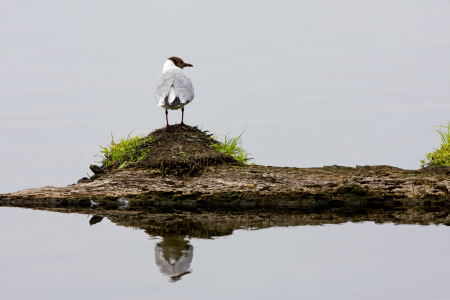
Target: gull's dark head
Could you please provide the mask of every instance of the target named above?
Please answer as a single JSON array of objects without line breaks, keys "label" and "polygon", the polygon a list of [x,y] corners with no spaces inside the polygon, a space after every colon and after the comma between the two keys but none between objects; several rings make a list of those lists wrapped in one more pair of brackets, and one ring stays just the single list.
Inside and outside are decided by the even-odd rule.
[{"label": "gull's dark head", "polygon": [[182,69],[185,67],[193,67],[193,65],[191,64],[185,63],[181,58],[177,57],[173,57],[175,56],[168,58],[168,60],[172,60],[174,62],[175,66],[176,66]]}]

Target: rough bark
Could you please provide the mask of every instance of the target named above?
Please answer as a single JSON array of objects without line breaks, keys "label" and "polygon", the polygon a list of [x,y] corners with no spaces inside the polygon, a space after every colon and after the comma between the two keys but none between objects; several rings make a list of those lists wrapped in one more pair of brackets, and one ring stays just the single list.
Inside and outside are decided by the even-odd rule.
[{"label": "rough bark", "polygon": [[0,203],[44,203],[51,204],[84,203],[89,204],[93,201],[99,203],[113,203],[121,198],[125,198],[133,205],[154,205],[160,203],[195,204],[248,205],[283,205],[294,206],[303,203],[359,202],[364,201],[382,203],[446,203],[450,198],[450,167],[435,167],[418,170],[405,170],[389,166],[359,166],[355,168],[336,166],[331,166],[320,168],[286,168],[255,165],[237,166],[223,165],[209,168],[198,177],[177,177],[172,175],[164,176],[157,170],[142,170],[128,169],[98,176],[92,181],[82,182],[64,187],[46,187],[22,190],[18,192],[0,195]]}]

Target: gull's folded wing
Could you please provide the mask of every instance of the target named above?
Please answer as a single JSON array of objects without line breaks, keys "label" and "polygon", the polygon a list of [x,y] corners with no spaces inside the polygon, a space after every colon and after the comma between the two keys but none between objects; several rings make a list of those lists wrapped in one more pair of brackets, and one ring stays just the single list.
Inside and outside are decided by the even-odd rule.
[{"label": "gull's folded wing", "polygon": [[173,85],[176,91],[177,96],[182,104],[192,101],[194,98],[194,89],[191,80],[186,76],[184,72],[182,74],[175,76],[174,80]]},{"label": "gull's folded wing", "polygon": [[162,73],[157,80],[156,87],[155,95],[155,99],[158,104],[164,104],[164,100],[166,96],[168,96],[170,88],[172,87],[174,80],[175,73],[173,72],[168,71],[163,73]]},{"label": "gull's folded wing", "polygon": [[194,91],[192,83],[190,79],[186,75],[183,70],[179,69],[171,69],[161,74],[157,81],[156,85],[155,100],[160,105],[164,105],[166,97],[168,97],[171,89],[173,86],[175,90],[175,97],[169,97],[171,99],[168,99],[170,106],[177,97],[181,103],[179,104],[184,104],[193,100],[194,96]]}]

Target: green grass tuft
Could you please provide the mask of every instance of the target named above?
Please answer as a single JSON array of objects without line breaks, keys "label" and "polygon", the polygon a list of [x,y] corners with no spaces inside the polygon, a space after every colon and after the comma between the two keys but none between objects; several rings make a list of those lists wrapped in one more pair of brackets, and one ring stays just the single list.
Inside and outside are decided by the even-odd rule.
[{"label": "green grass tuft", "polygon": [[[171,131],[168,129],[164,129],[160,132],[156,131],[148,136],[138,136],[132,137],[130,132],[127,137],[115,142],[112,132],[111,135],[112,140],[110,144],[105,147],[101,146],[100,156],[103,170],[109,170],[122,169],[132,165],[148,167],[152,162],[148,161],[148,155],[152,155],[153,163],[160,165],[162,161],[169,159],[168,163],[177,163],[172,161],[175,154],[188,161],[179,161],[181,164],[191,160],[193,162],[209,155],[211,160],[217,159],[221,162],[230,161],[234,160],[225,156],[211,153],[218,152],[232,157],[240,163],[247,163],[250,154],[243,149],[241,138],[245,130],[237,137],[232,138],[227,134],[223,136],[222,140],[216,140],[216,136],[212,137],[201,131],[195,128],[187,128],[170,127]],[[164,144],[178,141],[183,146],[187,142],[197,142],[201,146],[210,147],[215,150],[204,151],[198,154],[199,148],[185,147],[189,153],[181,149],[176,154],[172,148],[164,150]],[[201,133],[199,137],[197,131]],[[145,160],[138,164],[141,160]]]},{"label": "green grass tuft", "polygon": [[152,142],[152,137],[147,137],[139,136],[131,137],[131,131],[125,140],[122,138],[117,144],[114,140],[113,134],[111,133],[112,140],[110,145],[104,147],[100,146],[102,149],[100,157],[102,158],[102,166],[107,167],[113,165],[119,165],[118,169],[122,169],[130,163],[139,161],[145,158],[150,150],[149,148],[145,149],[140,149],[139,145],[140,146],[147,142]]},{"label": "green grass tuft", "polygon": [[432,153],[428,153],[425,160],[421,160],[422,167],[429,166],[450,166],[450,120],[447,126],[440,125],[434,127],[440,127],[437,131],[441,137],[441,143],[440,148],[436,149],[436,147]]},{"label": "green grass tuft", "polygon": [[[211,147],[221,153],[229,155],[235,158],[238,162],[245,163],[250,159],[249,157],[250,153],[246,152],[242,147],[242,143],[241,138],[245,130],[237,137],[233,138],[229,137],[229,133],[223,136],[223,140],[220,140],[221,144],[212,144]],[[217,136],[213,136],[213,140],[217,140]]]}]

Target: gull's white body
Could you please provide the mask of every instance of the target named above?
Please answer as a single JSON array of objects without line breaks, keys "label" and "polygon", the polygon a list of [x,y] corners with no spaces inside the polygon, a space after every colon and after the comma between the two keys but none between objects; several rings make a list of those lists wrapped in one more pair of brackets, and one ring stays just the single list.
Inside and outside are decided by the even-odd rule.
[{"label": "gull's white body", "polygon": [[177,67],[172,60],[167,60],[164,65],[163,72],[159,77],[156,84],[156,88],[155,97],[158,105],[165,109],[176,110],[183,107],[193,100],[194,96],[194,89],[190,79],[181,68]]}]

